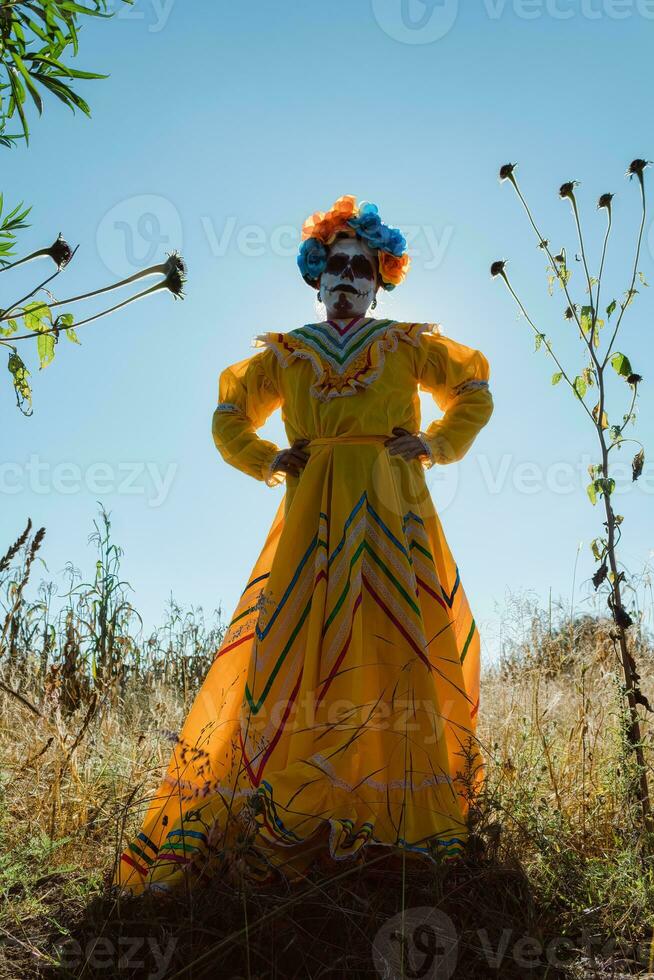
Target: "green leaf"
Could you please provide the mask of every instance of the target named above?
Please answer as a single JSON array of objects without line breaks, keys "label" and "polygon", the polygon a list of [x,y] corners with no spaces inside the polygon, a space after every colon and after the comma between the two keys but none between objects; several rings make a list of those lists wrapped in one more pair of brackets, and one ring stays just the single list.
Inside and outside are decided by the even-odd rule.
[{"label": "green leaf", "polygon": [[[26,414],[31,414],[32,393],[28,379],[30,374],[20,356],[14,351],[9,355],[8,365],[8,369],[11,374],[17,400],[18,407]],[[28,406],[30,412],[24,412],[24,405]]]},{"label": "green leaf", "polygon": [[638,272],[638,276],[640,281],[643,286],[648,287],[649,284],[646,281],[643,273],[642,272]]},{"label": "green leaf", "polygon": [[597,502],[597,496],[596,489],[594,481],[587,486],[587,493],[591,503],[595,506]]},{"label": "green leaf", "polygon": [[605,496],[609,496],[615,491],[615,480],[612,478],[602,478],[595,481],[595,490]]},{"label": "green leaf", "polygon": [[535,336],[535,349],[537,352],[540,348],[544,339],[545,339],[546,335],[538,332]]},{"label": "green leaf", "polygon": [[593,347],[599,347],[599,331],[604,327],[604,320],[598,318],[592,306],[582,306],[581,311],[580,324],[582,332],[587,338],[593,328],[593,317],[595,317],[594,326],[595,328],[592,337]]},{"label": "green leaf", "polygon": [[577,396],[582,400],[587,392],[587,386],[586,382],[583,377],[577,376],[574,380],[573,384],[573,388]]},{"label": "green leaf", "polygon": [[37,350],[40,362],[40,370],[46,367],[54,360],[55,352],[55,340],[54,336],[51,332],[50,334],[40,334],[37,338]]},{"label": "green leaf", "polygon": [[584,334],[588,335],[592,327],[593,310],[593,306],[582,306],[581,311],[581,316],[580,320],[581,328]]},{"label": "green leaf", "polygon": [[49,307],[41,301],[37,301],[29,304],[25,307],[23,312],[25,326],[29,331],[38,332],[49,329],[52,323],[52,315]]},{"label": "green leaf", "polygon": [[9,337],[17,331],[18,326],[17,321],[13,319],[10,319],[5,322],[8,324],[5,328],[0,324],[0,336]]},{"label": "green leaf", "polygon": [[72,327],[74,320],[73,314],[68,313],[66,314],[62,314],[57,317],[56,324],[68,338],[72,343],[80,344],[80,342],[75,331]]},{"label": "green leaf", "polygon": [[43,106],[42,99],[31,78],[28,70],[20,57],[14,49],[11,56],[16,67],[24,79],[25,83],[39,114],[42,114]]},{"label": "green leaf", "polygon": [[607,306],[606,311],[608,318],[610,319],[617,306],[616,300],[615,299]]},{"label": "green leaf", "polygon": [[563,376],[563,372],[560,371],[553,374],[551,383],[553,384],[551,385],[557,385],[562,380]]},{"label": "green leaf", "polygon": [[627,377],[633,373],[631,365],[627,356],[619,352],[616,352],[611,359],[611,364],[614,369],[620,376]]}]

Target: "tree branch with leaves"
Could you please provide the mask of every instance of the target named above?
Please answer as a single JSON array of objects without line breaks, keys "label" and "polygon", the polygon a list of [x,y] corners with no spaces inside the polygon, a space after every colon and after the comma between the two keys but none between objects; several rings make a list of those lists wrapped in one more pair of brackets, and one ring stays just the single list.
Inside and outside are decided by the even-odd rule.
[{"label": "tree branch with leaves", "polygon": [[[79,30],[82,23],[89,18],[107,18],[113,15],[107,11],[107,0],[88,0],[84,3],[67,0],[0,0],[0,145],[10,146],[20,139],[29,140],[28,102],[41,116],[44,107],[43,94],[49,93],[74,111],[78,110],[89,116],[91,108],[72,86],[74,81],[106,78],[104,75],[75,68],[62,59],[70,54],[77,56],[79,43]],[[12,135],[6,132],[7,123],[15,117],[19,120],[19,132]],[[129,4],[133,0],[121,0]]]},{"label": "tree branch with leaves", "polygon": [[[635,482],[642,474],[645,457],[643,443],[626,435],[627,428],[635,423],[638,389],[644,378],[634,371],[629,357],[615,347],[625,313],[637,295],[636,282],[648,285],[639,267],[646,216],[645,172],[649,161],[635,159],[626,174],[638,181],[641,199],[641,212],[631,277],[623,299],[609,301],[602,318],[600,302],[607,252],[612,228],[613,194],[605,193],[600,196],[596,207],[607,216],[597,276],[591,274],[576,194],[577,181],[566,182],[559,188],[559,197],[570,204],[579,250],[578,256],[583,275],[584,301],[578,305],[572,298],[570,283],[572,272],[568,265],[565,248],[554,255],[549,242],[542,234],[518,183],[515,163],[502,166],[498,177],[512,186],[537,237],[538,247],[546,254],[550,296],[557,281],[566,299],[564,318],[576,327],[588,360],[578,373],[565,369],[549,338],[539,330],[510,281],[504,260],[493,262],[490,275],[503,281],[535,335],[536,350],[545,350],[558,368],[552,376],[552,385],[565,383],[594,428],[598,442],[599,460],[589,467],[588,496],[594,507],[601,499],[604,511],[604,533],[591,542],[592,552],[598,566],[593,578],[594,590],[604,589],[615,626],[613,638],[618,647],[624,682],[622,686],[626,703],[626,741],[636,763],[630,791],[642,810],[644,827],[650,836],[646,849],[651,850],[654,827],[638,705],[643,706],[649,713],[653,710],[641,688],[639,672],[630,648],[629,634],[634,622],[624,605],[623,592],[626,576],[619,563],[617,551],[624,516],[615,513],[612,500],[616,484],[611,470],[615,455],[626,443],[634,443],[639,447],[632,460],[632,477]],[[610,369],[627,385],[626,406],[620,421],[610,424],[607,392],[607,373]],[[608,342],[603,342],[605,326],[613,320]]]},{"label": "tree branch with leaves", "polygon": [[[53,361],[60,336],[64,335],[75,344],[80,344],[77,331],[80,327],[113,313],[136,301],[153,295],[160,290],[166,290],[176,298],[183,297],[183,289],[186,279],[186,267],[181,256],[174,251],[164,262],[145,268],[126,278],[64,300],[58,300],[49,288],[51,282],[60,275],[72,260],[76,253],[60,235],[52,245],[38,250],[12,263],[7,262],[0,270],[0,284],[4,284],[4,275],[11,270],[28,262],[47,257],[55,263],[55,271],[39,282],[24,296],[12,302],[4,309],[0,309],[0,346],[9,349],[8,369],[12,378],[18,407],[26,415],[32,414],[32,396],[29,372],[16,344],[35,339],[40,369],[47,367]],[[155,284],[131,293],[119,302],[77,319],[71,312],[57,312],[60,308],[91,301],[112,291],[133,286],[148,277],[157,277]],[[45,292],[47,299],[34,298]]]}]

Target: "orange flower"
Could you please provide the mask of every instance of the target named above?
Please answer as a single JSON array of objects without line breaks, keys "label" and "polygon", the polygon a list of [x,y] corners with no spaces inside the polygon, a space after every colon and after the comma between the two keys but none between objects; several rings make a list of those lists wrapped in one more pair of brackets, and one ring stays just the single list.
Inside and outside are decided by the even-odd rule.
[{"label": "orange flower", "polygon": [[348,220],[354,216],[358,210],[355,197],[346,195],[338,199],[333,206],[330,213],[331,213],[340,218],[343,222]]},{"label": "orange flower", "polygon": [[395,256],[388,252],[379,250],[378,255],[379,271],[383,282],[391,284],[395,286],[403,282],[410,265],[410,257],[406,253],[400,257]]},{"label": "orange flower", "polygon": [[305,221],[302,230],[302,240],[314,237],[326,244],[330,244],[334,239],[337,233],[343,230],[347,230],[347,221],[357,213],[356,199],[350,195],[339,198],[328,212],[316,212]]},{"label": "orange flower", "polygon": [[325,212],[316,212],[308,218],[304,223],[302,230],[302,241],[312,237],[318,237],[314,230],[318,227],[325,217]]}]

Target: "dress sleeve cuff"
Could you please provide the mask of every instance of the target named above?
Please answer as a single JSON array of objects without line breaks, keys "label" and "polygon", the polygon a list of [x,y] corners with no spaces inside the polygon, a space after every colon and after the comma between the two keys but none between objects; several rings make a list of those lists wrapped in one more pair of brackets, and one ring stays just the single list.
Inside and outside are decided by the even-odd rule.
[{"label": "dress sleeve cuff", "polygon": [[286,475],[284,471],[278,469],[279,461],[285,450],[281,450],[275,454],[270,463],[263,467],[263,479],[267,486],[272,487],[276,486],[283,482]]},{"label": "dress sleeve cuff", "polygon": [[426,455],[420,457],[424,467],[429,470],[434,464],[444,465],[455,461],[457,457],[447,437],[441,429],[441,420],[437,420],[430,425],[429,432],[420,431],[416,434],[425,447]]},{"label": "dress sleeve cuff", "polygon": [[434,455],[426,433],[421,431],[415,434],[423,446],[425,451],[424,455],[419,457],[425,469],[431,468],[435,462]]}]

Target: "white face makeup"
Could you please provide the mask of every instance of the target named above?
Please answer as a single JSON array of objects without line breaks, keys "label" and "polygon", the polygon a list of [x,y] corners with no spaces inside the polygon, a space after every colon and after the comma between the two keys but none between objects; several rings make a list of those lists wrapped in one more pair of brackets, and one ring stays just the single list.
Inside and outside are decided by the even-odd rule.
[{"label": "white face makeup", "polygon": [[375,297],[377,286],[377,260],[373,251],[358,238],[343,238],[334,242],[330,248],[326,267],[320,279],[320,291],[329,319],[342,319],[365,315]]}]

